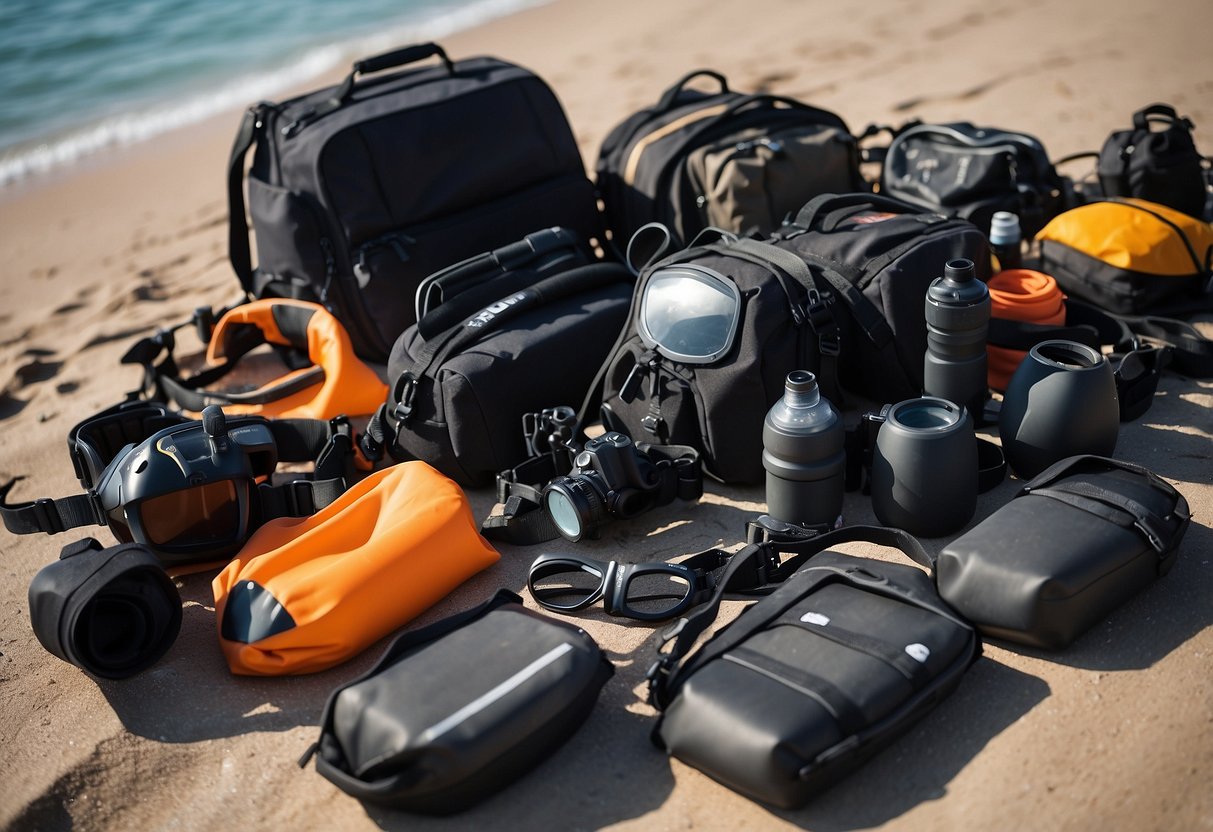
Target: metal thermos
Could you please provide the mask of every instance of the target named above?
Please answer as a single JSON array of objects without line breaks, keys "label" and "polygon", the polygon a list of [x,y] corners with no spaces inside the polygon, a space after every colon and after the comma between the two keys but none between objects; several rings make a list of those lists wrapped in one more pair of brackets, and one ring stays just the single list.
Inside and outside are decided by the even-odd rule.
[{"label": "metal thermos", "polygon": [[987,334],[990,315],[990,300],[987,286],[976,278],[974,263],[966,258],[946,262],[943,277],[935,279],[928,288],[925,303],[925,314],[927,326],[927,349],[924,361],[924,394],[953,402],[964,407],[972,414],[981,414],[987,394]]},{"label": "metal thermos", "polygon": [[834,527],[841,514],[843,501],[845,462],[843,425],[838,413],[827,399],[821,396],[815,375],[810,371],[797,370],[787,374],[784,395],[768,412],[763,425],[763,463],[766,470],[766,496],[769,516],[776,520],[800,525]]}]

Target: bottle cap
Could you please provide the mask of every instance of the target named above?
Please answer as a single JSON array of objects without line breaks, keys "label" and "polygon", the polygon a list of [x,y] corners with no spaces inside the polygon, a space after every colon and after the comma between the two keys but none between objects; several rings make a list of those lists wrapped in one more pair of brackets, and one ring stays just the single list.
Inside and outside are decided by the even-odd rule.
[{"label": "bottle cap", "polygon": [[818,387],[815,374],[810,371],[804,370],[794,370],[787,375],[785,382],[785,389],[790,392],[801,393],[806,393],[814,390]]},{"label": "bottle cap", "polygon": [[1018,215],[1010,212],[1000,211],[994,214],[991,221],[989,240],[991,244],[996,245],[1014,244],[1020,242],[1022,238]]},{"label": "bottle cap", "polygon": [[928,304],[933,301],[937,304],[952,305],[969,305],[983,302],[988,296],[988,288],[976,276],[975,263],[965,258],[950,259],[945,265],[943,277],[935,279],[930,285],[927,292]]}]

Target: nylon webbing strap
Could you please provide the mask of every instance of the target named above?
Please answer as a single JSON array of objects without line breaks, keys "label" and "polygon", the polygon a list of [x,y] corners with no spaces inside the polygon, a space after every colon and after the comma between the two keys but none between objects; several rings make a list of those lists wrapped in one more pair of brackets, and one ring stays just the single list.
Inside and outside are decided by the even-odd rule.
[{"label": "nylon webbing strap", "polygon": [[246,111],[240,125],[230,154],[228,168],[229,258],[234,271],[245,290],[251,297],[254,293],[253,273],[243,187],[245,156],[256,140],[256,130],[262,118],[261,107],[257,106]]},{"label": "nylon webbing strap", "polygon": [[9,504],[6,499],[14,485],[24,477],[17,477],[0,486],[0,517],[8,530],[17,534],[45,533],[52,534],[83,526],[106,525],[106,520],[93,495],[89,493],[54,499],[45,498],[23,503]]}]

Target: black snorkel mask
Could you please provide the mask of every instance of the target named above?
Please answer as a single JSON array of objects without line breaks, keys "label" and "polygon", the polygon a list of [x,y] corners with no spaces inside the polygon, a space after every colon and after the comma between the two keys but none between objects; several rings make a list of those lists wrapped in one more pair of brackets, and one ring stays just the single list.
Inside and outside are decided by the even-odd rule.
[{"label": "black snorkel mask", "polygon": [[[120,542],[142,544],[166,567],[222,560],[235,554],[255,529],[270,518],[308,515],[336,500],[352,480],[354,451],[350,426],[344,418],[325,421],[304,419],[271,421],[254,415],[226,418],[218,406],[206,407],[200,420],[185,419],[156,402],[125,402],[74,426],[67,439],[76,474],[86,494],[9,505],[6,497],[19,478],[0,486],[0,517],[9,531],[20,534],[59,532],[80,526],[106,525]],[[269,481],[280,461],[315,461],[314,477],[275,486]]]}]

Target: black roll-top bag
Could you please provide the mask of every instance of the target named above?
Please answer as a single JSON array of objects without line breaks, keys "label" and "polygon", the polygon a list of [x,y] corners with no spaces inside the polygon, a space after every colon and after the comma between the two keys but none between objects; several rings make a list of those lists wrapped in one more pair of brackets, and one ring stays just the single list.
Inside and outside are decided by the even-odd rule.
[{"label": "black roll-top bag", "polygon": [[796,808],[892,743],[958,686],[965,672],[982,652],[977,632],[941,600],[928,573],[908,565],[824,551],[842,542],[865,541],[895,548],[928,568],[931,560],[919,542],[901,530],[858,526],[834,531],[804,543],[752,545],[736,554],[720,586],[737,570],[759,561],[769,572],[793,571],[777,588],[692,652],[694,642],[716,619],[723,589],[704,607],[668,630],[658,660],[650,670],[650,702],[662,712],[652,736],[655,743],[670,754],[747,797],[781,808]]},{"label": "black roll-top bag", "polygon": [[1011,501],[943,549],[937,564],[940,594],[990,637],[1051,649],[1062,649],[1109,613],[1171,569],[1190,519],[1187,502],[1175,488],[1147,469],[1123,461],[1095,456],[1073,456],[1057,463],[1023,486]]},{"label": "black roll-top bag", "polygon": [[[495,58],[480,57],[452,62],[437,44],[420,44],[359,61],[343,83],[279,103],[264,102],[248,110],[236,139],[229,168],[230,262],[246,292],[255,297],[282,296],[322,302],[343,322],[360,357],[383,362],[398,335],[415,320],[414,294],[422,278],[467,257],[514,241],[539,228],[562,224],[588,239],[602,236],[596,199],[564,112],[550,88],[529,70]],[[242,185],[245,154],[256,147],[248,177],[248,207],[257,241],[258,266],[252,267]],[[438,65],[409,66],[436,56]]]},{"label": "black roll-top bag", "polygon": [[621,264],[592,261],[578,236],[563,228],[540,230],[510,245],[472,258],[426,280],[419,300],[423,318],[399,335],[388,362],[389,395],[366,429],[361,445],[368,458],[421,459],[464,485],[487,484],[498,471],[513,467],[528,457],[522,417],[567,402],[580,402],[623,326],[635,279]]},{"label": "black roll-top bag", "polygon": [[501,589],[492,599],[476,608],[398,637],[371,671],[332,692],[321,717],[319,740],[300,761],[302,767],[315,755],[317,771],[348,794],[367,802],[429,815],[459,812],[495,793],[539,764],[575,733],[593,709],[602,686],[613,676],[613,667],[590,636],[576,626],[525,609],[518,595]]},{"label": "black roll-top bag", "polygon": [[1100,152],[1098,159],[1098,178],[1105,197],[1134,197],[1169,206],[1193,217],[1202,218],[1206,203],[1206,189],[1203,170],[1203,158],[1196,149],[1192,135],[1193,125],[1189,118],[1179,116],[1174,108],[1165,104],[1153,104],[1134,113],[1132,129],[1111,132]]},{"label": "black roll-top bag", "polygon": [[880,180],[880,192],[929,210],[967,219],[986,232],[994,212],[1005,211],[1017,214],[1025,237],[1030,238],[1055,215],[1069,206],[1071,187],[1055,170],[1041,141],[1030,134],[993,127],[981,127],[965,122],[934,124],[912,123],[897,131],[886,152]]}]

